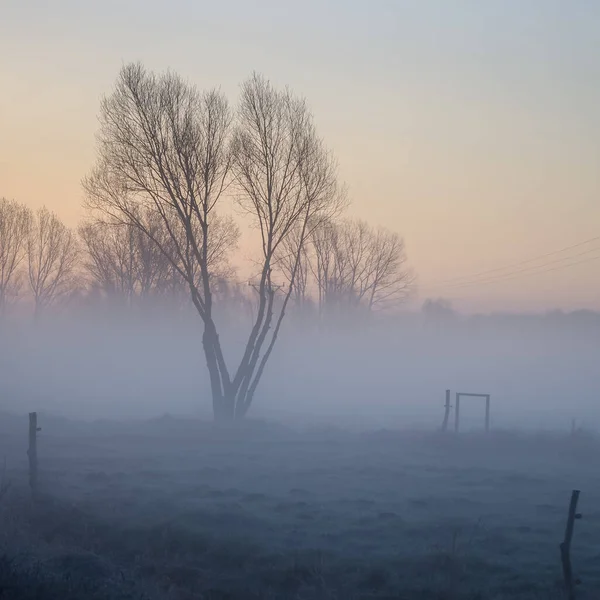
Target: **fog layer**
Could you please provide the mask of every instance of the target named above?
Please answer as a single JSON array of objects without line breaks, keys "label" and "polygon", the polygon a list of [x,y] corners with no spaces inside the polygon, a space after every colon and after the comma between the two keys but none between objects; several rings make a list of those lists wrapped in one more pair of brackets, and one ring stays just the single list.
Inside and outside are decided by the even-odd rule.
[{"label": "fog layer", "polygon": [[[309,327],[292,317],[284,325],[280,339],[260,385],[250,417],[327,422],[341,426],[437,428],[441,423],[445,390],[492,394],[492,427],[570,428],[573,418],[579,426],[600,427],[600,316],[594,313],[556,314],[544,316],[497,316],[462,318],[452,315],[439,320],[419,313],[327,328]],[[145,418],[166,414],[211,417],[210,389],[201,342],[201,324],[196,315],[154,315],[54,317],[36,325],[26,319],[5,323],[0,338],[0,409],[22,412],[37,411],[57,413],[73,418]],[[483,405],[476,398],[462,404],[464,429],[483,427]],[[246,333],[241,325],[223,325],[223,337],[232,356],[239,352]]]}]

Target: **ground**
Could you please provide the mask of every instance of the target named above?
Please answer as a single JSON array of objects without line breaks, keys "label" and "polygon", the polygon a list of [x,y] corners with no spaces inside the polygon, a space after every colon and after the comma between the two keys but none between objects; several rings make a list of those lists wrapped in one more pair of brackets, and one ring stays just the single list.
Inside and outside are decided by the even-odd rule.
[{"label": "ground", "polygon": [[0,598],[27,599],[119,598],[241,600],[265,599],[548,600],[563,598],[558,544],[562,541],[571,489],[581,489],[580,512],[573,542],[573,565],[580,584],[578,598],[600,598],[600,473],[597,460],[600,443],[594,437],[506,432],[447,434],[384,431],[353,433],[332,429],[299,429],[259,422],[225,430],[191,419],[162,418],[138,423],[77,423],[41,415],[39,441],[40,495],[34,503],[27,489],[27,418],[3,416],[0,447],[7,460],[6,476],[14,484],[1,503],[3,557],[0,561]]}]

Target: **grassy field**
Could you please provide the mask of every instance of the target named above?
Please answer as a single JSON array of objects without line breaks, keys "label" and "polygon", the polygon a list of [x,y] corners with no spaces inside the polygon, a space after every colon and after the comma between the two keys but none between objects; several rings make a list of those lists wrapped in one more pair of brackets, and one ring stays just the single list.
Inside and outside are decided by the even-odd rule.
[{"label": "grassy field", "polygon": [[77,423],[41,416],[39,442],[41,498],[34,505],[28,496],[26,476],[27,419],[5,416],[0,427],[0,451],[7,459],[7,476],[14,484],[0,507],[3,557],[0,561],[0,598],[21,599],[129,598],[237,600],[267,599],[548,600],[563,598],[558,545],[562,538],[571,489],[581,489],[580,510],[585,517],[577,523],[573,546],[573,567],[582,581],[578,598],[600,598],[600,443],[594,437],[507,433],[446,435],[384,431],[360,434],[334,430],[294,430],[282,426],[248,422],[241,428],[221,430],[194,420],[166,418],[136,423]]}]

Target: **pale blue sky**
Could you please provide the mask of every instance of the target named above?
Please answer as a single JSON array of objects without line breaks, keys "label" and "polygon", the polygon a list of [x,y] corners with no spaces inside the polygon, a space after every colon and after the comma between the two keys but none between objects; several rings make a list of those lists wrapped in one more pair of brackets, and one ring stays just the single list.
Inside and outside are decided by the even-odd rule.
[{"label": "pale blue sky", "polygon": [[201,86],[220,85],[234,100],[239,83],[254,69],[308,97],[323,136],[337,155],[353,201],[352,213],[402,232],[425,294],[454,296],[463,308],[541,309],[552,306],[600,308],[600,260],[554,273],[458,290],[437,286],[440,280],[464,276],[548,252],[600,234],[600,3],[593,0],[432,0],[353,2],[276,2],[106,1],[101,2],[0,0],[0,193],[34,205],[45,203],[73,223],[78,218],[81,195],[79,181],[93,163],[96,116],[101,95],[108,92],[122,63],[140,59],[151,69],[174,68]]}]

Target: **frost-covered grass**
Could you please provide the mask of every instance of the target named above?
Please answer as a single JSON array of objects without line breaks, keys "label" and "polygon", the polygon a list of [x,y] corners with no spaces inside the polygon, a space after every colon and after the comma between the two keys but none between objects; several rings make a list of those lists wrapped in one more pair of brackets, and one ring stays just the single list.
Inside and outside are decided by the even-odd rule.
[{"label": "frost-covered grass", "polygon": [[2,505],[5,555],[20,553],[22,563],[0,562],[0,581],[12,572],[13,599],[39,597],[16,593],[22,572],[32,572],[47,586],[95,584],[94,593],[44,597],[228,599],[301,599],[546,600],[561,599],[559,551],[571,489],[582,489],[580,509],[585,518],[577,523],[573,546],[573,565],[582,582],[580,598],[597,598],[600,587],[600,475],[597,459],[600,443],[593,437],[504,433],[447,435],[384,431],[361,434],[332,430],[300,431],[251,422],[239,429],[217,430],[205,423],[167,418],[135,424],[67,422],[42,417],[39,444],[42,498],[36,506],[26,500],[26,421],[5,418],[0,445],[15,484]]}]

